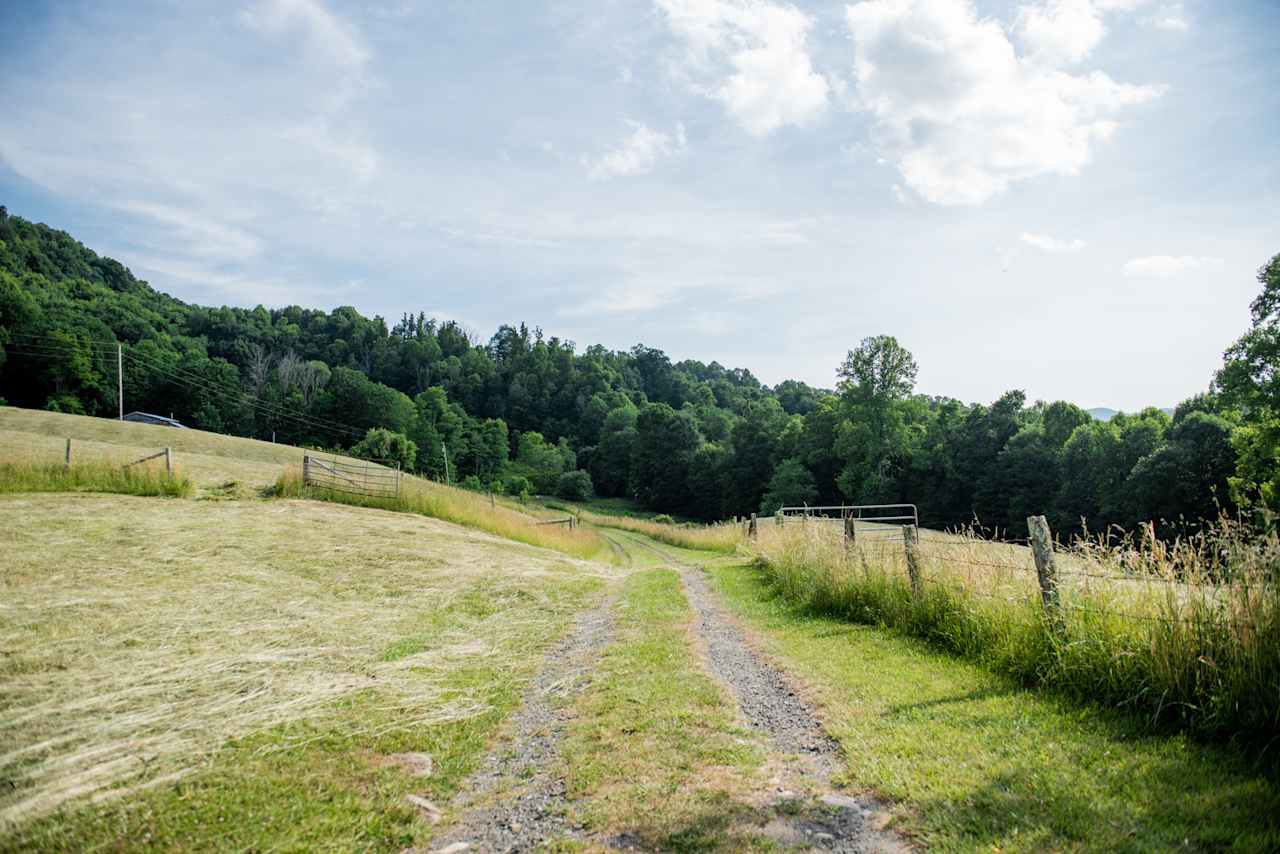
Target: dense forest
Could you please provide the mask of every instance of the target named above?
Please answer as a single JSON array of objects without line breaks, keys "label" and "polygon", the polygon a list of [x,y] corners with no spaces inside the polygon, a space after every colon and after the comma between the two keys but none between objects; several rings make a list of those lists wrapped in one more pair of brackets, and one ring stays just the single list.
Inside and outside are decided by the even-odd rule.
[{"label": "dense forest", "polygon": [[1279,506],[1280,393],[1280,254],[1261,269],[1251,328],[1231,347],[1206,392],[1179,404],[1171,416],[1155,408],[1099,422],[1071,402],[1029,403],[1017,389],[986,405],[916,394],[916,361],[891,335],[867,338],[848,353],[831,391],[788,380],[770,389],[745,370],[687,360],[674,363],[661,351],[639,344],[625,352],[586,348],[522,325],[503,326],[486,342],[456,323],[408,313],[392,326],[345,306],[333,310],[200,307],[160,294],[112,259],[99,257],[65,233],[10,215],[0,206],[0,399],[11,405],[107,416],[116,415],[116,341],[123,345],[126,408],[161,413],[198,428],[395,459],[426,476],[506,491],[631,497],[651,509],[708,520],[773,509],[782,504],[915,502],[929,527],[978,524],[1019,534],[1029,513],[1046,513],[1060,532],[1134,527],[1151,519],[1166,530],[1223,512],[1244,512],[1264,525]]}]

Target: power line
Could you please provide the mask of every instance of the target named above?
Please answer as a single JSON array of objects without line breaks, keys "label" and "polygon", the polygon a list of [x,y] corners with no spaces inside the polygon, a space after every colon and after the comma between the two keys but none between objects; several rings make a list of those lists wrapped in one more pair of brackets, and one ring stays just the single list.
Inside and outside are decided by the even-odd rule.
[{"label": "power line", "polygon": [[[306,428],[326,432],[334,432],[362,439],[366,431],[318,416],[299,414],[251,397],[242,391],[229,389],[181,367],[166,365],[132,350],[123,350],[124,354],[135,361],[142,368],[154,372],[179,385],[219,396],[225,401],[247,404],[263,415],[292,421]],[[42,358],[62,357],[84,351],[78,346],[44,339],[44,343],[11,342],[5,349],[15,355]],[[91,354],[104,359],[109,355],[105,348],[115,349],[116,345],[103,342],[76,342],[88,346]],[[38,336],[24,336],[34,339]]]}]

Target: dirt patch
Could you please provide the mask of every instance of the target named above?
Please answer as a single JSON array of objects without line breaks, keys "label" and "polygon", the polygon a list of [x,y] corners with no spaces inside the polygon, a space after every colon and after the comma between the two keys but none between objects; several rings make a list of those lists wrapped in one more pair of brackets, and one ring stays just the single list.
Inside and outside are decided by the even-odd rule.
[{"label": "dirt patch", "polygon": [[434,843],[432,851],[469,851],[502,852],[529,851],[550,840],[582,837],[581,828],[572,826],[565,817],[565,782],[558,768],[558,746],[568,726],[573,698],[587,683],[590,667],[612,635],[611,600],[580,614],[571,633],[547,653],[545,666],[532,683],[521,707],[508,724],[506,737],[464,787],[465,800],[456,806],[464,811],[458,823]]}]

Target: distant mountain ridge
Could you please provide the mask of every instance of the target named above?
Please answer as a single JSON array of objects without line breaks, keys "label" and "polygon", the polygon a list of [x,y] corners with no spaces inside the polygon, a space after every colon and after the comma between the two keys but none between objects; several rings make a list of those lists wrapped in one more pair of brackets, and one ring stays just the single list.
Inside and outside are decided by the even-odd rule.
[{"label": "distant mountain ridge", "polygon": [[[1096,420],[1104,422],[1110,421],[1113,417],[1121,413],[1121,411],[1105,407],[1095,407],[1085,411]],[[1174,409],[1167,407],[1162,407],[1161,411],[1172,416]]]}]

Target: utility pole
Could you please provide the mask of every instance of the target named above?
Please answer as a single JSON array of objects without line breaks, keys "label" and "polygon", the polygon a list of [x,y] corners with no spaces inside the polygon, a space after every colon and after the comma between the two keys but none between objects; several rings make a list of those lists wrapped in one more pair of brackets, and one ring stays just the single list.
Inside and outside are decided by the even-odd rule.
[{"label": "utility pole", "polygon": [[441,443],[446,473],[446,484],[451,483],[451,480],[449,468],[449,461],[447,451],[447,447],[443,441]]},{"label": "utility pole", "polygon": [[118,414],[119,420],[123,421],[123,367],[122,344],[117,343],[118,369]]}]

